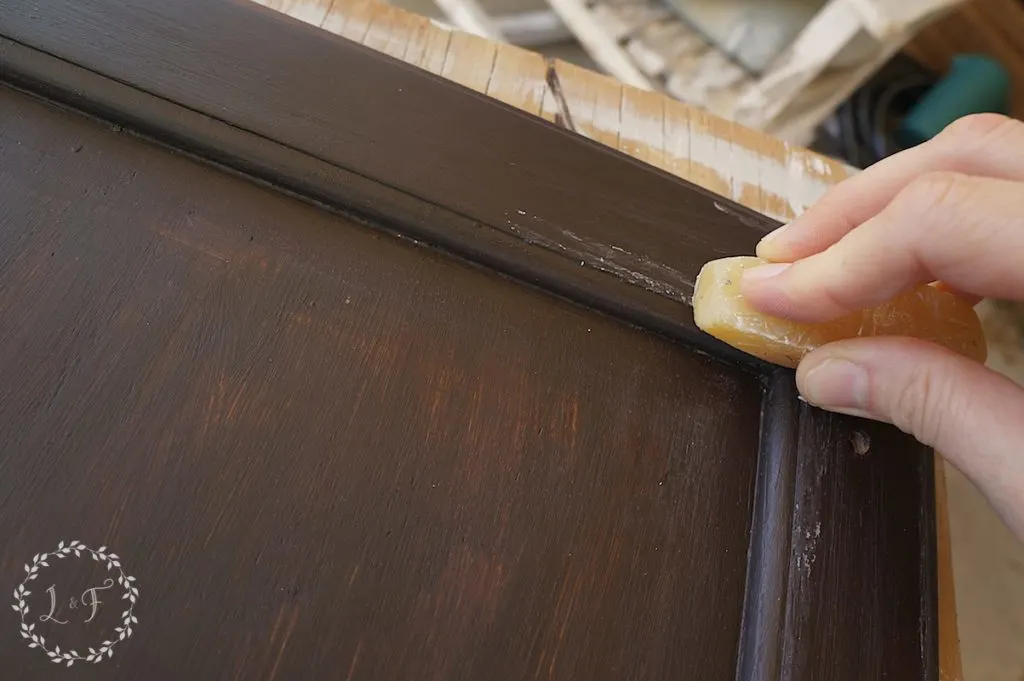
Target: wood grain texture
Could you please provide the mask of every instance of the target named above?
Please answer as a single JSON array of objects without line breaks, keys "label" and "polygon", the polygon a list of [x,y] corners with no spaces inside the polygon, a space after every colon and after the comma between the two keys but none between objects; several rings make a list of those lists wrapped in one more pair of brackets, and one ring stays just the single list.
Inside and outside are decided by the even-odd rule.
[{"label": "wood grain texture", "polygon": [[[675,100],[659,96],[650,97],[611,78],[556,60],[545,60],[537,54],[508,45],[500,45],[486,94],[529,113],[553,121],[567,111],[577,132],[771,217],[786,221],[800,213],[830,187],[855,171],[807,150],[787,144],[759,132],[720,119]],[[466,59],[462,53],[450,51],[451,33],[414,14],[398,11],[385,3],[338,0],[320,0],[330,7],[330,19],[321,25],[329,31],[347,22],[347,16],[355,16],[357,23],[369,21],[376,27],[386,26],[393,42],[405,42],[407,47],[400,56],[395,50],[386,53],[437,73],[445,59]],[[934,68],[946,68],[952,46],[966,40],[962,49],[989,52],[1000,43],[985,38],[983,32],[958,32],[952,37],[947,29],[965,22],[978,23],[975,6],[984,5],[984,16],[999,26],[1012,26],[1024,13],[1016,0],[977,0],[925,31],[908,47],[918,57],[929,61]],[[936,510],[939,542],[940,664],[944,679],[962,678],[949,540],[948,518],[942,461],[936,460]],[[641,123],[624,131],[620,105],[627,97],[644,104],[636,110]],[[550,83],[553,75],[561,97],[556,98]],[[630,144],[619,145],[622,135],[627,134]],[[305,20],[302,14],[290,13],[293,17]]]},{"label": "wood grain texture", "polygon": [[[740,205],[718,201],[707,192],[595,143],[587,143],[560,126],[546,125],[510,109],[504,110],[502,134],[496,135],[489,117],[494,101],[301,23],[281,26],[275,13],[252,12],[241,30],[238,13],[253,5],[186,0],[156,10],[143,0],[99,5],[103,21],[91,21],[88,8],[76,2],[46,6],[81,28],[80,42],[65,41],[42,14],[0,9],[11,38],[38,48],[33,55],[13,41],[5,47],[10,76],[37,84],[42,75],[61,71],[60,96],[124,123],[149,125],[149,133],[187,143],[197,154],[218,154],[217,135],[248,136],[232,142],[229,157],[215,159],[286,185],[301,172],[303,185],[287,187],[349,210],[362,210],[374,218],[418,228],[412,234],[546,285],[578,298],[608,283],[615,290],[587,302],[641,320],[646,325],[740,361],[754,361],[696,330],[688,304],[697,272],[706,260],[752,251],[759,237],[778,224]],[[329,82],[316,78],[296,80],[290,43],[280,40],[285,32],[301,42],[304,58],[326,64],[344,60],[348,65]],[[243,77],[223,77],[249,45],[270,61]],[[345,93],[367,88],[367,74],[378,70],[387,83],[373,98],[354,98]],[[231,115],[230,131],[210,133],[208,120],[193,121],[193,112],[219,119]],[[85,101],[77,82],[102,75],[94,91],[105,100]],[[443,118],[459,124],[428,128],[429,114],[437,111],[438,96],[445,99]],[[170,61],[162,52],[157,36],[188,47]],[[395,161],[412,153],[444,166],[430,173],[417,163]],[[168,111],[157,120],[147,113],[169,101],[181,104],[188,112]],[[200,9],[208,32],[198,32],[181,19]],[[155,27],[144,39],[117,29],[122,24]],[[703,208],[703,230],[678,228]],[[288,154],[299,157],[297,171],[281,172]],[[315,108],[294,106],[303,96],[318,104]],[[226,114],[217,98],[223,94],[231,101]],[[444,223],[430,216],[439,210],[447,214]],[[623,163],[634,166],[635,172],[621,173]],[[132,92],[109,94],[128,85]]]},{"label": "wood grain texture", "polygon": [[[0,365],[0,438],[4,440],[0,574],[15,575],[26,559],[68,534],[117,547],[144,589],[142,624],[115,664],[88,670],[94,679],[154,678],[153,668],[172,670],[167,678],[336,678],[350,668],[354,678],[621,678],[725,678],[732,675],[740,622],[761,396],[756,377],[668,344],[652,335],[329,214],[5,91],[0,96],[2,231],[0,356],[20,359]],[[46,659],[15,641],[0,645],[0,661],[17,678],[38,678]],[[65,632],[51,624],[46,637],[58,641]],[[219,640],[220,656],[197,642]]]},{"label": "wood grain texture", "polygon": [[[659,95],[645,97],[643,91],[560,60],[544,60],[534,53],[509,45],[497,45],[498,58],[492,63],[475,58],[475,40],[454,39],[458,34],[376,0],[318,0],[328,10],[326,18],[318,24],[305,13],[288,12],[290,16],[379,50],[375,41],[367,38],[377,32],[387,32],[392,45],[405,44],[405,49],[383,49],[384,53],[439,75],[447,62],[464,63],[480,75],[477,80],[488,85],[479,91],[535,115],[538,96],[544,101],[539,116],[553,122],[561,107],[568,111],[578,133],[615,148],[624,133],[632,140],[628,148],[620,150],[776,219],[788,220],[808,207],[832,184],[848,176],[852,170],[836,161],[714,117],[676,100]],[[624,132],[622,104],[629,99],[638,102]],[[560,105],[549,84],[553,72],[562,85]],[[522,96],[496,95],[509,86]],[[263,4],[275,7],[269,0]]]},{"label": "wood grain texture", "polygon": [[[425,19],[373,0],[319,0],[328,10],[327,18],[319,24],[323,29],[380,50],[371,34],[386,31],[392,44],[406,44],[405,49],[383,49],[386,54],[440,75],[446,63],[468,62],[473,71],[481,74],[474,79],[488,86],[476,90],[488,95],[496,81],[511,82],[521,97],[500,96],[495,98],[535,115],[537,93],[542,93],[544,105],[538,115],[550,121],[567,111],[578,133],[617,149],[621,135],[628,134],[632,143],[619,150],[781,221],[794,217],[815,201],[831,185],[848,176],[852,170],[836,161],[712,116],[683,103],[659,95],[645,96],[643,91],[559,60],[543,60],[531,52],[509,45],[495,46],[501,58],[490,62],[478,59],[473,50],[484,43],[464,38]],[[623,105],[631,100],[638,103],[623,130]],[[555,74],[562,96],[556,98],[549,83]],[[291,12],[290,16],[314,25],[307,13]],[[511,61],[518,65],[513,72],[503,65]],[[460,79],[462,83],[474,87],[476,83]],[[263,4],[275,7],[269,0]]]},{"label": "wood grain texture", "polygon": [[[626,86],[613,79],[558,60],[545,60],[538,55],[509,45],[500,45],[485,94],[547,120],[570,118],[575,132],[619,150],[775,219],[788,220],[799,214],[832,186],[855,171],[807,150],[787,144],[764,134],[720,119],[675,100]],[[976,0],[927,30],[908,47],[913,54],[938,69],[946,69],[952,46],[990,53],[995,49],[1014,71],[1014,59],[987,30],[958,31],[961,24],[1014,26],[1024,15],[1017,0]],[[431,68],[427,65],[469,58],[451,47],[451,33],[418,16],[396,10],[384,3],[320,0],[331,5],[330,19],[321,26],[330,31],[351,15],[379,27],[387,25],[392,41],[405,41],[408,46],[401,56],[394,50],[386,53],[437,73],[440,67]],[[940,664],[944,679],[962,678],[952,569],[949,547],[948,514],[944,484],[936,484],[937,537],[939,542]],[[627,100],[639,103],[625,128],[621,105]],[[936,483],[946,479],[940,460],[936,460]],[[549,84],[553,80],[558,84],[559,98]],[[624,135],[629,143],[619,144]]]},{"label": "wood grain texture", "polygon": [[[905,670],[919,668],[927,678],[938,678],[934,558],[935,528],[932,504],[934,466],[932,455],[890,457],[888,453],[906,448],[906,437],[893,428],[821,413],[801,404],[799,412],[799,443],[797,451],[792,532],[782,679],[837,678],[840,669],[855,669],[858,678],[904,678]],[[870,571],[842,573],[830,567],[830,553],[838,548],[857,555],[864,565],[884,565],[891,581],[883,595]],[[885,618],[864,617],[868,612],[884,610]],[[899,482],[901,478],[917,480],[913,487]],[[840,632],[849,632],[854,641],[843,641]]]},{"label": "wood grain texture", "polygon": [[[122,136],[11,94],[3,113],[16,156],[2,234],[12,256],[5,304],[16,324],[4,367],[21,381],[0,400],[1,425],[18,449],[6,459],[22,479],[4,498],[15,513],[1,571],[16,572],[28,540],[23,517],[39,497],[60,503],[45,526],[50,535],[99,523],[149,565],[155,610],[166,610],[175,645],[148,638],[143,660],[184,658],[194,678],[349,674],[350,678],[479,678],[737,678],[794,679],[936,678],[934,549],[930,455],[904,435],[872,425],[873,456],[850,460],[855,421],[835,419],[795,403],[791,373],[773,374],[764,394],[760,366],[712,360],[695,350],[730,356],[689,331],[677,275],[723,250],[744,253],[771,223],[760,216],[556,126],[544,123],[385,57],[241,3],[209,2],[201,21],[174,7],[96,1],[0,11],[4,79],[156,138],[174,151]],[[305,85],[286,80],[295,73],[246,61],[273,42],[275,61],[326,64],[344,98],[311,73]],[[202,660],[181,631],[220,637],[226,655]],[[121,504],[87,503],[81,477],[117,496]],[[675,469],[687,478],[678,498],[657,504]],[[184,600],[181,573],[202,573],[197,601]],[[812,572],[805,571],[809,529],[819,527]],[[241,179],[178,156],[176,150],[216,162]],[[109,475],[124,459],[133,482],[112,482]],[[40,175],[52,201],[18,178]],[[95,146],[102,157],[95,167],[75,158]],[[32,650],[0,647],[17,664]],[[267,597],[277,588],[295,598],[287,604]],[[691,116],[689,126],[718,124]]]}]

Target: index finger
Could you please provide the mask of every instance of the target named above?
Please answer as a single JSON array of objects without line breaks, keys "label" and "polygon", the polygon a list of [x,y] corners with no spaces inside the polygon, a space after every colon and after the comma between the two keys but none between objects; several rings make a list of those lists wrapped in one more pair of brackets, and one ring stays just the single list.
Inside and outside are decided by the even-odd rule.
[{"label": "index finger", "polygon": [[955,290],[988,297],[1024,299],[1024,271],[1019,262],[1024,249],[1024,184],[948,173],[932,173],[915,180],[879,213],[823,251],[789,264],[777,263],[745,271],[741,287],[749,304],[769,315],[805,322],[821,322],[880,304],[917,285],[938,280]]},{"label": "index finger", "polygon": [[830,189],[818,202],[789,224],[765,237],[757,247],[757,255],[763,259],[775,262],[791,262],[821,252],[859,225],[876,215],[916,178],[927,172],[947,171],[997,179],[1024,180],[1024,123],[995,114],[983,114],[959,119],[932,140],[887,158]]}]

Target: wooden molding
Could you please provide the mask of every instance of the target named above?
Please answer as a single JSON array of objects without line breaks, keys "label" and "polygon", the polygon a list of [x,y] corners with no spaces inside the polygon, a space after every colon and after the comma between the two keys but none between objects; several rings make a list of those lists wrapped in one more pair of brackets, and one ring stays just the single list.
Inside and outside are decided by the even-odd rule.
[{"label": "wooden molding", "polygon": [[[129,129],[183,152],[409,241],[438,249],[689,346],[763,382],[762,420],[742,628],[736,651],[737,679],[792,680],[938,679],[933,461],[930,452],[893,428],[820,412],[796,400],[792,373],[755,363],[695,330],[688,305],[696,272],[708,259],[751,251],[758,238],[777,223],[758,213],[577,134],[566,116],[549,123],[373,50],[242,1],[186,0],[159,5],[143,0],[17,0],[0,7],[0,80]],[[872,443],[867,454],[852,445],[853,434]]]}]

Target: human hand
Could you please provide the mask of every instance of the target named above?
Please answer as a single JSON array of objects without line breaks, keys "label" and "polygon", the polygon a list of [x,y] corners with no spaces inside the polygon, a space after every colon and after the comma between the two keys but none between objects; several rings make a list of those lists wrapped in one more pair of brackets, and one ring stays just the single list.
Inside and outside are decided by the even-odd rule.
[{"label": "human hand", "polygon": [[[758,246],[757,255],[774,263],[746,271],[741,287],[750,304],[764,313],[803,322],[823,321],[881,303],[916,285],[934,280],[970,296],[1024,300],[1024,123],[994,115],[964,117],[926,143],[886,159],[836,186],[804,214],[765,238]],[[892,423],[938,451],[977,484],[1010,527],[1024,539],[1024,390],[1005,377],[937,345],[908,338],[880,337],[844,340],[821,347],[806,356],[797,369],[797,385],[805,400],[821,408]]]}]

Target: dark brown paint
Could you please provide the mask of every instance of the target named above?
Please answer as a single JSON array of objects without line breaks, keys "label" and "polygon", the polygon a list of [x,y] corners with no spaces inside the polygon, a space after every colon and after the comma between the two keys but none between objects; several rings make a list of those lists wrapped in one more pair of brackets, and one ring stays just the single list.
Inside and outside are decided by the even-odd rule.
[{"label": "dark brown paint", "polygon": [[[143,624],[119,657],[124,679],[142,676],[147,659],[188,678],[227,678],[232,664],[248,679],[268,672],[274,627],[295,626],[278,664],[280,678],[323,677],[360,651],[359,678],[521,678],[616,678],[626,669],[638,679],[730,675],[742,601],[760,399],[758,379],[662,342],[649,334],[393,239],[7,92],[1,97],[4,164],[5,243],[11,242],[0,275],[3,358],[0,421],[5,442],[1,574],[17,575],[24,560],[65,536],[116,546],[143,585]],[[43,660],[17,643],[2,649],[7,662],[29,675]],[[231,653],[222,660],[204,653],[198,640],[225,640]],[[716,419],[717,404],[733,403],[733,420]],[[698,613],[703,627],[686,624]]]},{"label": "dark brown paint", "polygon": [[0,577],[15,587],[30,556],[69,538],[115,547],[142,585],[137,632],[108,660],[86,669],[60,670],[17,637],[17,615],[0,641],[0,663],[14,678],[377,679],[937,679],[931,454],[891,428],[823,414],[796,401],[791,374],[746,362],[694,331],[685,299],[698,264],[720,254],[747,252],[771,222],[749,212],[721,213],[709,193],[382,56],[249,5],[229,2],[55,1],[41,5],[17,1],[0,6],[0,79],[151,136],[164,147],[10,89],[0,91],[0,418]]}]

